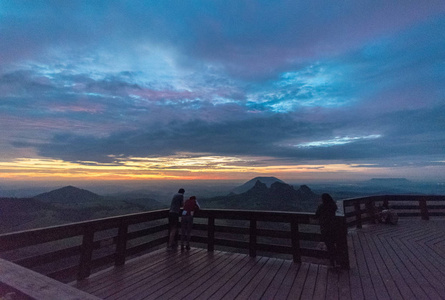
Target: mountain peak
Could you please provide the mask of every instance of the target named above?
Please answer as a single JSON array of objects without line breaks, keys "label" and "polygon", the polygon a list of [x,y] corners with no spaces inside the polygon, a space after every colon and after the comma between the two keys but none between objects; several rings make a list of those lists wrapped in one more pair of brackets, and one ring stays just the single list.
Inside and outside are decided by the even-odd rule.
[{"label": "mountain peak", "polygon": [[102,197],[94,193],[87,190],[82,189],[69,185],[71,186],[66,186],[49,192],[40,194],[34,197],[39,200],[47,202],[52,202],[56,203],[58,202],[70,204],[83,203],[94,202],[100,200]]},{"label": "mountain peak", "polygon": [[283,181],[275,177],[255,177],[242,185],[234,189],[232,192],[236,194],[240,194],[245,192],[251,189],[259,182],[265,185],[267,187],[265,188],[270,188],[273,183],[277,182],[285,184]]},{"label": "mountain peak", "polygon": [[[315,210],[319,203],[319,195],[315,194],[308,186],[302,186],[297,190],[291,185],[285,183],[280,180],[276,180],[269,187],[257,177],[248,182],[251,183],[251,188],[238,194],[232,193],[226,196],[216,197],[212,199],[206,199],[205,203],[218,207],[243,209],[260,210],[295,211],[315,211]],[[246,188],[246,184],[241,187]]]},{"label": "mountain peak", "polygon": [[254,194],[260,194],[266,192],[268,189],[266,184],[261,182],[260,180],[257,180],[252,188],[245,193]]}]

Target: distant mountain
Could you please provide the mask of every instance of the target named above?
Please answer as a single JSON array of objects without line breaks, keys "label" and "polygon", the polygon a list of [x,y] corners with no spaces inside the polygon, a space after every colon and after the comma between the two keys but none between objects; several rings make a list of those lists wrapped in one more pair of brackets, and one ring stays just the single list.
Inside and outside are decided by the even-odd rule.
[{"label": "distant mountain", "polygon": [[0,233],[30,229],[95,219],[163,208],[167,207],[155,200],[146,197],[140,198],[135,197],[130,199],[123,197],[104,197],[83,189],[78,188],[71,186],[67,186],[53,191],[40,194],[32,198],[0,198]]},{"label": "distant mountain", "polygon": [[43,193],[33,197],[34,198],[44,202],[56,203],[69,204],[73,205],[80,204],[96,203],[102,201],[103,197],[96,194],[87,190],[82,189],[71,186],[68,186],[58,189],[45,193]]},{"label": "distant mountain", "polygon": [[259,210],[295,211],[314,211],[319,203],[319,196],[310,190],[310,188],[304,185],[299,187],[297,190],[292,186],[279,181],[275,181],[269,187],[258,179],[252,188],[245,192],[240,194],[230,194],[226,196],[221,196],[199,200],[204,208],[221,208],[236,209]]},{"label": "distant mountain", "polygon": [[284,183],[283,181],[275,177],[255,177],[242,185],[232,190],[232,193],[239,194],[246,192],[251,189],[255,186],[257,181],[258,181],[266,185],[266,187],[271,187],[272,184],[276,182]]},{"label": "distant mountain", "polygon": [[32,197],[43,202],[54,204],[65,207],[98,207],[96,206],[106,207],[131,206],[138,207],[141,211],[149,209],[158,209],[163,208],[166,206],[144,194],[136,193],[128,193],[117,194],[110,196],[102,196],[87,190],[71,186],[67,186],[45,193]]}]

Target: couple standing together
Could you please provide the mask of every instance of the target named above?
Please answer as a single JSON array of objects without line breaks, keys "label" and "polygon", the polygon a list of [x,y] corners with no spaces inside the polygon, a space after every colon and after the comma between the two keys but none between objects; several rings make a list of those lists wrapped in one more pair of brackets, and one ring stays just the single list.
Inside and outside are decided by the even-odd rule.
[{"label": "couple standing together", "polygon": [[191,232],[193,224],[193,220],[194,212],[200,208],[195,196],[192,196],[184,202],[184,195],[185,191],[182,187],[173,197],[171,203],[169,214],[169,225],[170,231],[168,245],[167,250],[173,250],[177,246],[176,241],[177,228],[179,223],[179,217],[181,213],[181,207],[183,207],[181,218],[181,250],[184,250],[184,242],[187,241],[185,246],[187,250],[190,250],[190,244]]}]

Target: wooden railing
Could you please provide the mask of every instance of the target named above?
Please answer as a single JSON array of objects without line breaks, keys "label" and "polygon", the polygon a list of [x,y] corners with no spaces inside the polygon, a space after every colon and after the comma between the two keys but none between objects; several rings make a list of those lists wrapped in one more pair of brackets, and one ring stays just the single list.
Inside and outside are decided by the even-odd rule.
[{"label": "wooden railing", "polygon": [[77,300],[100,300],[99,298],[82,291],[71,286],[50,278],[41,274],[17,265],[5,260],[0,259],[0,299],[21,300],[50,299]]},{"label": "wooden railing", "polygon": [[[64,225],[0,235],[0,257],[63,282],[86,279],[91,273],[105,267],[115,265],[123,265],[126,259],[166,245],[168,233],[168,210],[159,210]],[[295,262],[300,262],[302,257],[327,258],[327,252],[317,247],[321,239],[318,225],[310,213],[229,210],[200,210],[195,217],[193,241],[206,245],[209,252],[218,247],[233,248],[240,251],[245,250],[252,258],[259,252],[290,255]],[[347,245],[347,227],[343,217],[337,217],[341,239],[339,245],[341,256],[339,260],[344,268],[349,268]]]},{"label": "wooden railing", "polygon": [[[291,255],[294,262],[301,262],[302,257],[319,258],[328,258],[327,252],[317,247],[321,239],[318,222],[314,218],[314,213],[305,213],[262,211],[234,210],[202,210],[196,215],[194,227],[197,231],[206,232],[206,236],[201,236],[194,230],[193,241],[207,244],[207,249],[212,252],[216,246],[233,248],[237,250],[243,249],[247,251],[251,257],[255,257],[258,252],[267,252],[277,254],[286,254]],[[337,228],[341,237],[339,241],[340,263],[344,268],[349,268],[349,264],[347,244],[347,228],[343,217],[337,217]],[[199,219],[205,219],[207,224],[199,224]],[[238,225],[233,224],[242,220],[246,224]],[[238,239],[231,238],[238,237]]]},{"label": "wooden railing", "polygon": [[[63,282],[71,281],[75,278],[80,280],[89,276],[93,269],[97,269],[111,264],[120,265],[124,264],[126,257],[133,256],[166,243],[168,224],[162,221],[167,220],[168,210],[159,210],[148,212],[132,214],[89,221],[12,233],[0,235],[0,256],[17,264],[36,271]],[[128,228],[132,228],[131,233]]]},{"label": "wooden railing", "polygon": [[[0,235],[0,257],[9,261],[12,273],[15,265],[19,265],[17,269],[23,273],[23,267],[63,282],[85,279],[92,273],[106,267],[123,265],[127,259],[146,253],[154,249],[166,246],[168,234],[168,210],[157,210],[64,225]],[[301,262],[303,257],[310,259],[324,259],[328,257],[327,252],[318,248],[321,237],[318,224],[313,213],[204,209],[196,214],[192,240],[206,247],[209,252],[219,248],[225,250],[231,248],[237,251],[244,251],[253,257],[262,252],[291,256],[294,262]],[[445,216],[445,196],[387,195],[343,200],[344,215],[336,217],[339,240],[339,262],[345,268],[349,268],[347,237],[348,227],[355,226],[361,228],[363,223],[375,221],[375,208],[381,205],[396,210],[400,217],[420,217],[425,220],[435,216]]]},{"label": "wooden railing", "polygon": [[375,216],[378,206],[385,207],[395,210],[399,217],[419,217],[423,220],[428,220],[432,217],[441,217],[445,216],[445,196],[437,195],[381,195],[377,196],[373,196],[350,199],[343,200],[343,208],[347,226],[361,228],[364,223],[375,223]]}]

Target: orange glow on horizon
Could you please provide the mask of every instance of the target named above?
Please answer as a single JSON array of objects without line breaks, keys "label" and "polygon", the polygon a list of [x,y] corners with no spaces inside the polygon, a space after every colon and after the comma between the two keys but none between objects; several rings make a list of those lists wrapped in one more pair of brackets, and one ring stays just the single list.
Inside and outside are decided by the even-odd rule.
[{"label": "orange glow on horizon", "polygon": [[247,158],[208,156],[190,157],[183,154],[175,156],[154,158],[138,158],[134,157],[124,158],[112,157],[114,161],[109,163],[87,162],[69,162],[61,160],[30,158],[23,158],[10,162],[0,162],[0,179],[17,181],[22,180],[89,180],[93,181],[138,180],[235,180],[263,176],[277,176],[283,178],[309,177],[305,175],[340,174],[371,173],[375,168],[350,164],[299,165],[261,165],[261,158]]}]

